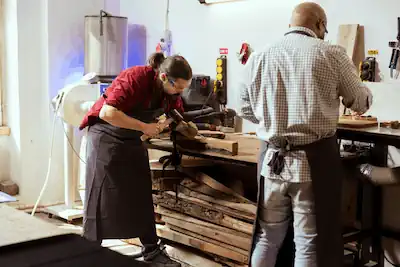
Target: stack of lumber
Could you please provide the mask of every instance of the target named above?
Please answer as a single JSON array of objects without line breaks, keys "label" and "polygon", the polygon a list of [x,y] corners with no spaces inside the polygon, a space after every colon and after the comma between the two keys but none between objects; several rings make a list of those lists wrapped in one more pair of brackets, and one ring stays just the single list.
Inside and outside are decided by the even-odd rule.
[{"label": "stack of lumber", "polygon": [[153,195],[156,215],[165,224],[156,226],[159,237],[199,250],[198,251],[227,266],[247,266],[254,220],[256,215],[256,205],[235,191],[204,173],[196,171],[192,168],[184,168],[178,182],[173,188],[169,185],[158,187],[165,189],[156,191]]}]

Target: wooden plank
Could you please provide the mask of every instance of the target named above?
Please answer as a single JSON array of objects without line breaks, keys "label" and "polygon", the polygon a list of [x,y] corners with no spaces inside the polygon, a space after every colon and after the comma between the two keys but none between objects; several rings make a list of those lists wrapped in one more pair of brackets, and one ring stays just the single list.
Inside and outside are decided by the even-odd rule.
[{"label": "wooden plank", "polygon": [[[345,48],[347,55],[351,58],[358,70],[359,63],[364,59],[364,55],[360,55],[361,51],[360,50],[360,46],[361,42],[361,38],[359,28],[359,24],[343,24],[339,26],[337,41],[337,44]],[[345,113],[345,107],[340,100],[339,116]]]},{"label": "wooden plank", "polygon": [[188,189],[194,192],[217,198],[218,196],[218,199],[232,202],[237,203],[241,203],[240,199],[236,197],[229,194],[226,194],[211,187],[205,184],[201,183],[198,182],[193,179],[189,178],[186,178],[181,181],[180,186]]},{"label": "wooden plank", "polygon": [[[181,193],[178,193],[178,198],[186,202],[195,204],[211,210],[213,210],[221,212],[234,218],[237,218],[252,223],[255,219],[255,214],[249,214],[244,212],[238,211],[228,207],[219,205],[220,204],[211,203],[197,198],[191,197],[189,197]],[[168,191],[163,193],[163,195],[168,195],[172,198],[176,197],[176,193],[171,191]]]},{"label": "wooden plank", "polygon": [[211,137],[220,139],[224,139],[226,136],[224,132],[217,131],[205,130],[200,130],[199,129],[198,134],[205,137]]},{"label": "wooden plank", "polygon": [[186,168],[182,168],[182,172],[193,178],[199,182],[200,182],[209,186],[214,189],[224,193],[227,194],[234,196],[238,198],[245,203],[248,203],[255,204],[243,196],[234,191],[228,187],[217,181],[211,177],[204,173],[200,172],[196,172],[192,170]]},{"label": "wooden plank", "polygon": [[196,136],[196,139],[206,144],[208,149],[216,149],[228,151],[232,156],[234,156],[238,155],[239,145],[240,144],[236,141],[232,140],[223,140],[215,138],[203,137]]},{"label": "wooden plank", "polygon": [[[337,44],[345,48],[346,52],[351,59],[354,60],[354,56],[356,55],[356,50],[357,46],[356,44],[358,36],[358,34],[359,24],[341,24],[343,25],[339,25]],[[354,62],[357,67],[358,67],[358,62]]]},{"label": "wooden plank", "polygon": [[185,221],[162,215],[162,220],[166,223],[192,232],[197,233],[205,237],[239,248],[246,251],[249,251],[251,244],[251,238],[244,238],[223,232],[224,231],[218,231],[211,228],[190,222]]},{"label": "wooden plank", "polygon": [[237,203],[220,199],[211,196],[196,192],[188,188],[181,186],[179,186],[179,191],[183,193],[188,196],[195,198],[212,203],[227,207],[238,211],[243,212],[251,216],[255,216],[256,215],[257,207],[255,204]]},{"label": "wooden plank", "polygon": [[167,225],[170,229],[176,232],[182,233],[182,234],[202,240],[208,243],[213,244],[219,247],[225,248],[238,253],[245,256],[249,254],[247,250],[241,249],[237,247],[216,240],[202,235],[202,233],[198,233],[182,228],[177,225]]},{"label": "wooden plank", "polygon": [[[230,140],[237,141],[240,148],[237,155],[233,156],[228,153],[221,153],[217,151],[212,150],[200,151],[196,151],[188,149],[181,149],[181,152],[185,153],[186,152],[195,153],[201,155],[205,155],[213,157],[216,159],[227,159],[236,161],[238,164],[242,163],[249,164],[247,163],[256,164],[258,161],[261,141],[254,137],[242,135],[232,134],[226,134],[225,140]],[[159,149],[172,150],[172,142],[168,140],[152,139],[150,144],[146,145],[151,149]]]},{"label": "wooden plank", "polygon": [[204,220],[213,223],[251,235],[253,231],[253,225],[234,218],[223,213],[219,211],[213,210],[194,203],[189,203],[178,198],[178,199],[167,194],[155,195],[153,193],[153,200],[155,204],[162,206],[166,208],[192,216],[201,220]]},{"label": "wooden plank", "polygon": [[378,122],[376,117],[355,117],[347,115],[343,115],[345,116],[340,116],[338,122],[338,126],[344,127],[357,128],[365,128],[378,126]]},{"label": "wooden plank", "polygon": [[178,232],[172,230],[167,227],[163,226],[157,225],[157,233],[159,237],[163,238],[179,243],[192,247],[199,249],[205,252],[221,256],[225,258],[234,260],[241,263],[247,263],[248,259],[248,255],[243,255],[234,251],[219,246],[199,239],[194,237],[190,237]]},{"label": "wooden plank", "polygon": [[213,230],[218,231],[222,233],[225,233],[239,237],[244,243],[245,241],[243,240],[251,240],[251,235],[235,230],[225,227],[212,223],[211,223],[191,217],[181,213],[176,212],[172,210],[167,209],[161,206],[157,206],[155,209],[156,214],[157,213],[162,215],[160,216],[166,216],[172,218],[173,218],[184,221],[188,223],[194,224],[206,227]]}]

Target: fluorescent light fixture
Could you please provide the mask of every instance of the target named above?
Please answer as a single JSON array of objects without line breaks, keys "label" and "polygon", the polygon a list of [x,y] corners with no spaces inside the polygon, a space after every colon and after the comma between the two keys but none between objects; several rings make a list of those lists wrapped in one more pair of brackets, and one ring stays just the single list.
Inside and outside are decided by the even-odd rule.
[{"label": "fluorescent light fixture", "polygon": [[198,1],[202,4],[213,4],[227,2],[232,2],[237,0],[200,0]]}]

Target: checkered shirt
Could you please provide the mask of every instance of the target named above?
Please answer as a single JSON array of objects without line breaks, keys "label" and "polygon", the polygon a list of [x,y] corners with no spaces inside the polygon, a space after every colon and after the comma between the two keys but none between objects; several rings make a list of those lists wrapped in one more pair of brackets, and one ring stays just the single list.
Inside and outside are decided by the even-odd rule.
[{"label": "checkered shirt", "polygon": [[[314,32],[306,28],[300,27],[292,27],[286,35],[275,44],[266,48],[260,52],[252,54],[245,67],[244,76],[240,83],[240,95],[241,105],[239,116],[254,123],[258,124],[257,133],[259,138],[278,147],[286,139],[292,146],[308,144],[335,134],[339,114],[340,96],[344,105],[353,111],[366,112],[372,103],[372,96],[370,91],[360,79],[355,66],[342,47],[336,45],[332,45],[317,38]],[[287,153],[283,170],[279,176],[274,174],[268,164],[276,149],[269,147],[261,167],[261,173],[264,177],[272,179],[281,179],[294,183],[311,181],[309,166],[304,151],[295,151]]]}]

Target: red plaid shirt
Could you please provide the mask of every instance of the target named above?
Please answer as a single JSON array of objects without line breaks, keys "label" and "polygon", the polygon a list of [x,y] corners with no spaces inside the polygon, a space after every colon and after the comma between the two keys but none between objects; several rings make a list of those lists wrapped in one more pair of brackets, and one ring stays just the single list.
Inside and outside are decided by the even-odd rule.
[{"label": "red plaid shirt", "polygon": [[[98,121],[99,114],[103,104],[106,104],[114,107],[123,112],[127,113],[134,109],[135,107],[150,106],[152,98],[152,92],[157,89],[162,90],[158,84],[157,81],[158,74],[149,66],[135,66],[122,71],[120,74],[107,89],[105,93],[98,99],[86,115],[83,120],[79,128],[83,129],[94,124]],[[163,97],[160,108],[165,107],[165,111],[167,112],[172,109],[176,109],[183,114],[183,105],[182,98],[179,96],[172,100],[162,93]]]}]

